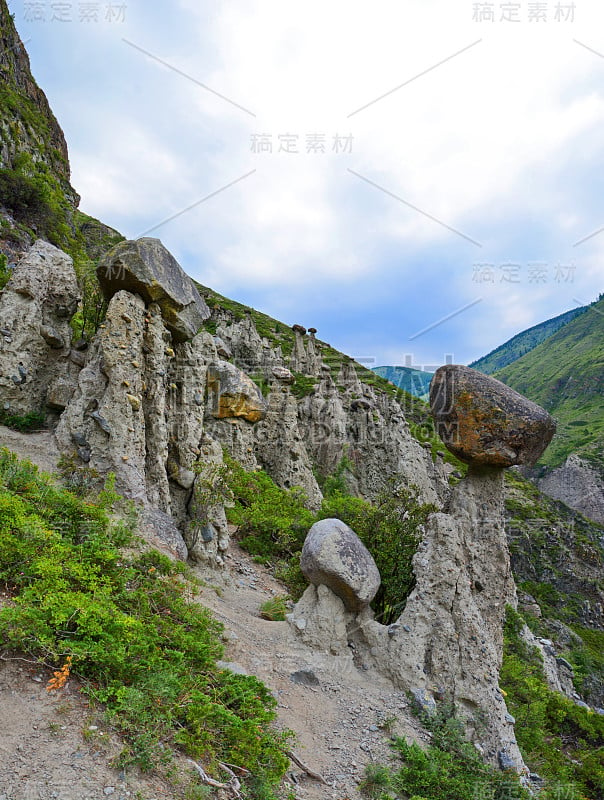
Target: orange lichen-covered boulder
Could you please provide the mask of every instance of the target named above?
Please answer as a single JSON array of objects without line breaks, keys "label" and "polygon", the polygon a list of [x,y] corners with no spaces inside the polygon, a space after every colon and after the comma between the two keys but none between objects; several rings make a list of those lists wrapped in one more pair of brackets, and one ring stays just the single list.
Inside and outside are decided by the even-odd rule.
[{"label": "orange lichen-covered boulder", "polygon": [[473,465],[482,466],[507,467],[515,465],[531,465],[537,461],[552,439],[556,428],[554,419],[541,407],[497,380],[465,366],[449,364],[439,368],[434,375],[430,387],[430,404],[437,431],[449,451],[463,461]]}]

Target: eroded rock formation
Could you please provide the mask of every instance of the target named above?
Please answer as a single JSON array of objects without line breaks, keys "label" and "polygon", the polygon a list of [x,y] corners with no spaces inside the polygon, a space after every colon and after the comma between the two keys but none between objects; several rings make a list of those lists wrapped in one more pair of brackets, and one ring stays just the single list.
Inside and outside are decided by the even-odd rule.
[{"label": "eroded rock formation", "polygon": [[[520,458],[528,463],[539,457],[551,438],[551,425],[545,412],[519,396],[510,398],[494,379],[471,376],[472,370],[460,369],[461,381],[454,387],[450,378],[459,371],[444,368],[436,374],[431,395],[433,413],[437,421],[456,421],[456,437],[444,440],[455,454],[462,453],[471,464],[467,477],[455,487],[443,509],[428,518],[425,535],[412,562],[416,583],[396,624],[383,626],[368,606],[358,609],[344,602],[338,585],[333,584],[329,570],[322,575],[320,569],[304,569],[314,585],[308,589],[289,619],[305,642],[341,657],[351,643],[365,666],[386,674],[398,685],[412,692],[423,709],[430,712],[440,700],[452,703],[466,722],[467,731],[479,750],[494,764],[520,770],[524,765],[515,739],[513,718],[509,715],[498,681],[503,649],[503,629],[507,606],[518,606],[504,524],[503,469],[492,465]],[[477,426],[477,415],[488,423],[484,430]],[[311,531],[308,550],[314,550]]]}]

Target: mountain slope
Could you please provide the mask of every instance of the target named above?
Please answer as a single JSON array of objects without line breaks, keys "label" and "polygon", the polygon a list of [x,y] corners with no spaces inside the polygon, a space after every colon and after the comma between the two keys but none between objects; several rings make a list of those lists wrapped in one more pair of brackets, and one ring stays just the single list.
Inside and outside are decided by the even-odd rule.
[{"label": "mountain slope", "polygon": [[381,366],[373,368],[374,372],[389,381],[396,386],[412,395],[424,400],[428,400],[429,388],[433,373],[402,366]]},{"label": "mountain slope", "polygon": [[504,368],[532,350],[578,316],[586,311],[589,306],[584,306],[564,313],[521,332],[483,357],[473,362],[469,366],[486,374],[492,374],[499,370]]},{"label": "mountain slope", "polygon": [[579,453],[589,460],[604,466],[604,402],[604,296],[535,348],[496,374],[497,378],[546,408],[558,420],[558,429],[552,443],[540,462],[551,467],[558,466],[572,453]]}]

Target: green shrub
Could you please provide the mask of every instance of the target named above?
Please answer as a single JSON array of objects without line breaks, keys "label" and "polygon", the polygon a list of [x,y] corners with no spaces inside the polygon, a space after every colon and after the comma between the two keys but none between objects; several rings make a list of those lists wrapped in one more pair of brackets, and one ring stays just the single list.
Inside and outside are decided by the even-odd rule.
[{"label": "green shrub", "polygon": [[295,377],[295,381],[290,388],[292,393],[297,399],[301,399],[310,394],[317,383],[317,379],[313,377],[305,375],[301,373],[294,373]]},{"label": "green shrub", "polygon": [[21,432],[29,432],[34,430],[38,430],[44,427],[45,419],[45,415],[40,412],[31,412],[25,415],[16,415],[0,410],[0,424]]},{"label": "green shrub", "polygon": [[315,520],[314,514],[303,505],[306,498],[301,489],[280,489],[264,471],[246,472],[241,465],[227,456],[228,475],[227,482],[233,498],[233,506],[227,509],[227,515],[230,523],[238,526],[241,545],[252,554],[272,558],[282,558],[289,559],[300,552],[305,536]]},{"label": "green shrub", "polygon": [[10,279],[12,272],[8,267],[8,260],[6,255],[0,252],[0,290],[4,288]]},{"label": "green shrub", "polygon": [[507,704],[511,714],[516,718],[516,736],[526,763],[550,782],[550,787],[541,797],[556,797],[555,792],[564,787],[569,800],[580,800],[584,797],[599,798],[604,797],[604,718],[578,706],[561,694],[550,690],[544,678],[542,660],[538,651],[528,646],[520,635],[524,620],[512,609],[508,609],[505,631],[504,656],[500,679],[501,686],[507,693]]},{"label": "green shrub", "polygon": [[48,195],[43,183],[33,177],[15,169],[3,168],[0,172],[0,204],[10,209],[18,216],[45,216],[49,213],[48,200]]},{"label": "green shrub", "polygon": [[[122,766],[132,763],[148,770],[166,761],[166,744],[179,745],[187,754],[204,759],[207,770],[218,773],[218,761],[227,761],[249,769],[267,792],[278,783],[289,762],[283,752],[288,734],[276,734],[270,724],[275,716],[276,701],[256,678],[234,674],[218,668],[215,662],[222,656],[221,627],[204,608],[190,601],[191,587],[182,572],[184,567],[153,551],[138,555],[132,550],[131,522],[115,522],[112,510],[118,498],[111,483],[95,499],[76,497],[6,450],[0,450],[0,583],[13,595],[13,603],[0,609],[0,637],[6,647],[24,651],[52,669],[67,665],[82,680],[85,693],[105,705],[109,718],[127,743],[117,762]],[[120,549],[128,543],[128,554]]]},{"label": "green shrub", "polygon": [[473,745],[464,739],[462,722],[450,714],[450,709],[444,708],[433,717],[424,717],[423,722],[432,733],[431,744],[424,749],[415,743],[410,744],[403,738],[397,737],[393,738],[393,747],[402,762],[400,767],[390,769],[383,766],[373,764],[367,767],[361,790],[367,797],[388,800],[402,796],[419,800],[477,800],[481,798],[492,800],[527,800],[531,796],[522,787],[516,775],[504,773],[484,763]]}]

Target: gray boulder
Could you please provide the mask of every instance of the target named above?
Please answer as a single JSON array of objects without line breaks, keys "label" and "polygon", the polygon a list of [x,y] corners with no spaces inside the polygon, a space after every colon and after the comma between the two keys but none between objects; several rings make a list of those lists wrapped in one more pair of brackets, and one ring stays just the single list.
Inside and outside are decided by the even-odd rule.
[{"label": "gray boulder", "polygon": [[338,519],[325,519],[313,524],[305,540],[301,556],[301,569],[306,578],[316,586],[325,585],[344,602],[347,609],[351,611],[358,611],[367,606],[375,597],[381,582],[379,571],[372,556],[351,528]]},{"label": "gray boulder", "polygon": [[140,295],[147,304],[154,302],[159,305],[166,326],[177,342],[188,341],[196,335],[202,324],[210,315],[210,310],[176,260],[157,238],[142,238],[135,241],[124,241],[108,252],[97,267],[97,277],[107,300],[121,290]]},{"label": "gray boulder", "polygon": [[430,405],[439,435],[449,450],[460,459],[470,464],[481,466],[507,467],[520,464],[531,465],[537,461],[552,439],[556,428],[555,421],[544,409],[495,379],[463,365],[446,365],[437,369],[430,386]]}]

